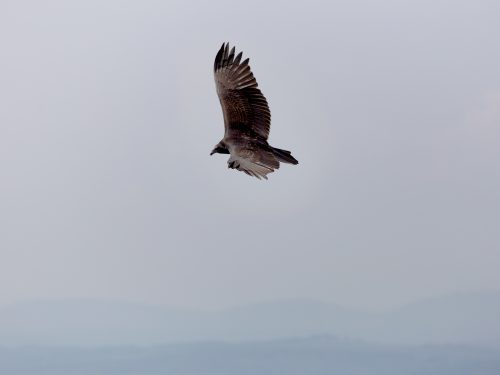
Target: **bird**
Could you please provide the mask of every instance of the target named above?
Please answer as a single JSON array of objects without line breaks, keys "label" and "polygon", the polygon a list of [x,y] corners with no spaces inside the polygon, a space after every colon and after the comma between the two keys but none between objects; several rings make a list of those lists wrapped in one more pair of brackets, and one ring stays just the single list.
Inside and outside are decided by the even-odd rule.
[{"label": "bird", "polygon": [[249,57],[242,61],[242,51],[235,55],[235,47],[230,48],[229,43],[223,43],[215,57],[214,66],[214,75],[217,94],[222,108],[225,130],[223,139],[213,148],[210,155],[217,153],[230,155],[227,168],[236,169],[259,179],[268,179],[267,175],[280,167],[280,163],[286,163],[295,165],[299,163],[289,151],[273,147],[268,143],[271,121],[271,115],[267,100],[259,88],[256,80],[249,65]]}]

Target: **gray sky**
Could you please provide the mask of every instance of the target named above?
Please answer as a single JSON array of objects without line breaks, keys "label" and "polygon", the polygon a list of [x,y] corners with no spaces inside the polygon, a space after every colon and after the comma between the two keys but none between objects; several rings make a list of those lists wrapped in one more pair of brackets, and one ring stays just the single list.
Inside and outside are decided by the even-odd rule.
[{"label": "gray sky", "polygon": [[[383,308],[438,294],[500,288],[500,48],[500,4],[497,0],[455,1],[309,1],[301,3],[254,1],[238,4],[233,1],[190,2],[178,1],[50,1],[2,0],[0,18],[0,305],[31,299],[98,298],[195,307],[219,307],[272,299],[305,298],[336,302],[350,307]],[[296,167],[285,165],[265,183],[227,169],[225,156],[208,154],[223,135],[223,121],[212,77],[213,58],[223,41],[229,41],[250,58],[253,71],[270,104],[273,118],[270,140],[274,146],[291,150],[301,164]]]}]

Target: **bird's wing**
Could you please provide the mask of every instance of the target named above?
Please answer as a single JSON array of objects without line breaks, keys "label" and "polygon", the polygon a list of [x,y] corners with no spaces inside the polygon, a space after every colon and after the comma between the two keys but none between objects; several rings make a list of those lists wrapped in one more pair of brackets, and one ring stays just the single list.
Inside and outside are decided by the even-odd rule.
[{"label": "bird's wing", "polygon": [[280,164],[272,152],[266,147],[254,142],[249,142],[234,148],[228,161],[228,167],[233,168],[260,179],[263,178],[267,180],[267,174],[271,173],[276,169],[278,169]]},{"label": "bird's wing", "polygon": [[261,137],[266,140],[269,136],[271,116],[268,104],[266,99],[258,87],[257,82],[248,64],[249,60],[248,58],[241,62],[242,52],[235,56],[235,48],[229,49],[229,44],[223,44],[217,54],[214,63],[214,72],[217,91],[223,111],[226,135],[237,132],[241,132]]}]

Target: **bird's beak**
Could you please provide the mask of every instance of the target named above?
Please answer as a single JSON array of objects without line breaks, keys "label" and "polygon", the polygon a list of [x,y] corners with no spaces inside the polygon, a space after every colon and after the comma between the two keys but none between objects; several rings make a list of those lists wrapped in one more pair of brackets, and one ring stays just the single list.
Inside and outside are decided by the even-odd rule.
[{"label": "bird's beak", "polygon": [[214,154],[215,153],[214,149],[210,154],[210,156]]}]

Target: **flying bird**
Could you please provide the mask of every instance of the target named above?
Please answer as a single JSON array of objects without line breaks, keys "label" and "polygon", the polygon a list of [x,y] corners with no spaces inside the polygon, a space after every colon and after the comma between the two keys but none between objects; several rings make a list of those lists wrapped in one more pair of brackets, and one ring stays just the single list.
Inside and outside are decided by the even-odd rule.
[{"label": "flying bird", "polygon": [[214,74],[217,93],[221,104],[224,120],[225,130],[223,139],[215,146],[210,155],[215,153],[230,154],[228,162],[228,168],[236,169],[254,177],[267,179],[267,175],[280,167],[280,162],[292,164],[298,164],[297,160],[292,156],[291,152],[270,146],[267,141],[270,129],[271,116],[268,104],[266,99],[260,90],[249,65],[249,58],[242,61],[242,52],[235,56],[235,47],[230,49],[228,43],[224,43],[216,55],[214,65]]}]

